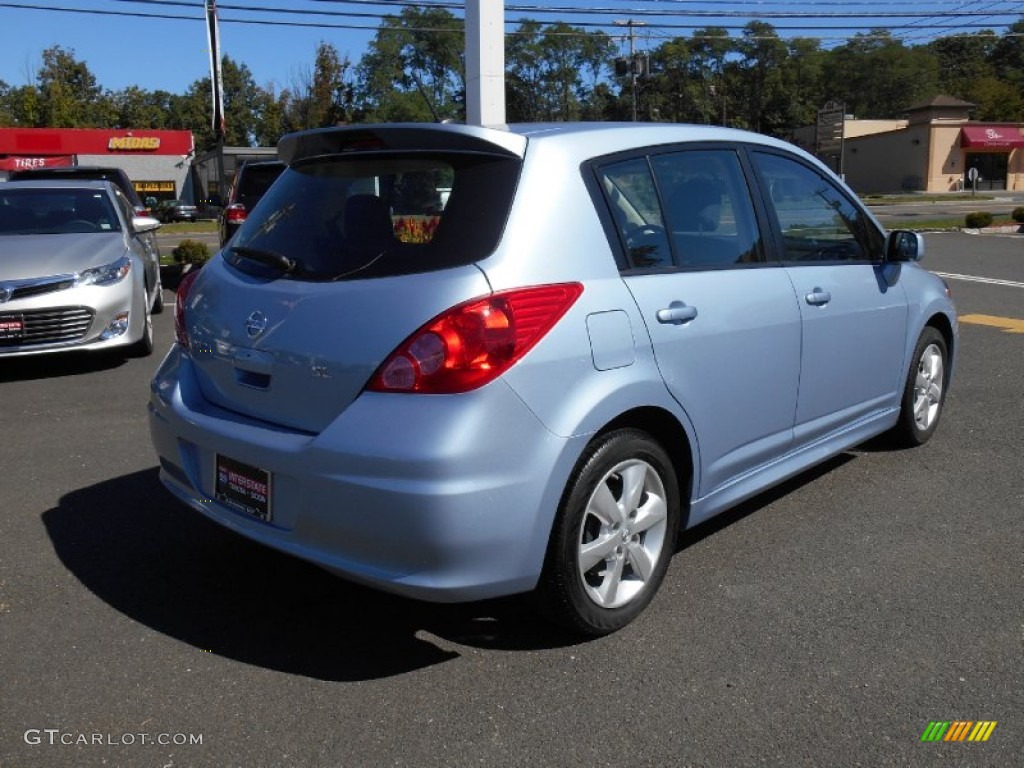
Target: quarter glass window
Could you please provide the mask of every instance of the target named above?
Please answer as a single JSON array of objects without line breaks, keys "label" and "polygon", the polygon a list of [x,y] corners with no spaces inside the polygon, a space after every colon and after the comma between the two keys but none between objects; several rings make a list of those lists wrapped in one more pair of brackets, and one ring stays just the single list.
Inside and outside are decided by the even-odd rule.
[{"label": "quarter glass window", "polygon": [[602,167],[599,172],[601,185],[610,207],[621,240],[625,249],[628,267],[632,269],[646,269],[672,266],[672,258],[659,204],[656,187],[646,157],[631,160]]}]

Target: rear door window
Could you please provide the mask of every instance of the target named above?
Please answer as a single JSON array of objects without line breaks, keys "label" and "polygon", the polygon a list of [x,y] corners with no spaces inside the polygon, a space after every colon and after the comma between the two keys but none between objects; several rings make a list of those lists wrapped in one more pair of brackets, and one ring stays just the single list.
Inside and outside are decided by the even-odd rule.
[{"label": "rear door window", "polygon": [[685,268],[708,268],[755,264],[761,261],[760,241],[750,195],[737,153],[729,150],[691,150],[654,156],[651,162],[664,204],[670,236],[678,266]]},{"label": "rear door window", "polygon": [[480,154],[368,153],[362,155],[319,158],[290,167],[267,193],[255,213],[245,221],[225,255],[228,262],[245,271],[255,273],[273,272],[276,267],[269,266],[283,257],[296,266],[280,276],[292,279],[321,280],[357,279],[427,271],[472,263],[489,255],[499,241],[510,208],[520,166],[519,160]]}]

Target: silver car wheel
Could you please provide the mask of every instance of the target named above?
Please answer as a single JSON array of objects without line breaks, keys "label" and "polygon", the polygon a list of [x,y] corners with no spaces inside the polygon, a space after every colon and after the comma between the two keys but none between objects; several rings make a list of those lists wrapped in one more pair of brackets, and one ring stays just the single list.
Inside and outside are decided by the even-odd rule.
[{"label": "silver car wheel", "polygon": [[620,607],[632,601],[645,590],[662,553],[666,541],[667,505],[664,485],[657,471],[645,461],[634,459],[619,464],[610,470],[597,485],[586,506],[579,536],[577,561],[585,592],[596,605],[607,609]]},{"label": "silver car wheel", "polygon": [[941,406],[944,378],[944,360],[943,353],[936,344],[932,343],[927,346],[921,355],[914,385],[913,405],[912,405],[915,423],[920,431],[928,430],[936,420]]}]

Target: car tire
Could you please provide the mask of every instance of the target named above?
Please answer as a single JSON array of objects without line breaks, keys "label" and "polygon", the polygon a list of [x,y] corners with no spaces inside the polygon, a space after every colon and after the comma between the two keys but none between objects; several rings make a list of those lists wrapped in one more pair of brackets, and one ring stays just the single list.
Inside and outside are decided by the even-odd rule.
[{"label": "car tire", "polygon": [[943,409],[949,376],[948,353],[945,339],[936,328],[929,326],[924,329],[916,345],[903,393],[899,420],[892,435],[898,445],[904,447],[914,447],[922,445],[930,439],[936,430]]},{"label": "car tire", "polygon": [[146,308],[145,315],[144,330],[141,338],[129,347],[129,356],[135,358],[147,357],[153,353],[155,345],[154,342],[154,330],[151,312]]},{"label": "car tire", "polygon": [[536,594],[541,610],[549,619],[575,633],[596,637],[619,630],[639,615],[650,602],[665,576],[681,518],[677,476],[667,453],[647,433],[633,429],[622,429],[597,437],[583,453],[564,492],[548,546],[543,572]]}]

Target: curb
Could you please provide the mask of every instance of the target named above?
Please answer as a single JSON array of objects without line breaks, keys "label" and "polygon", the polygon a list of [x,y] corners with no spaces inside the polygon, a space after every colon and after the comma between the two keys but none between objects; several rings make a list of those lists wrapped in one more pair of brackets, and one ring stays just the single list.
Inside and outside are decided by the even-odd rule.
[{"label": "curb", "polygon": [[1006,226],[998,226],[982,228],[964,228],[960,230],[964,233],[976,235],[987,234],[1024,234],[1024,225],[1010,225]]}]

